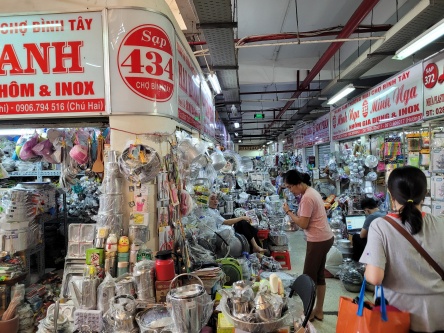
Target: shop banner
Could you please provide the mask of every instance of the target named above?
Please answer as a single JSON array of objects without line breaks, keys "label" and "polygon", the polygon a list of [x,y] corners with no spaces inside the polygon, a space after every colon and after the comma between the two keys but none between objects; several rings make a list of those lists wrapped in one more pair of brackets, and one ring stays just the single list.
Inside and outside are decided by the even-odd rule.
[{"label": "shop banner", "polygon": [[429,119],[435,117],[444,115],[444,52],[441,52],[433,57],[424,61],[423,64],[423,75],[424,97],[424,118]]},{"label": "shop banner", "polygon": [[305,146],[303,146],[303,141],[302,128],[299,128],[294,131],[293,140],[295,149],[300,149]]},{"label": "shop banner", "polygon": [[423,101],[422,62],[418,64],[388,79],[370,90],[331,112],[332,134],[332,140],[340,140],[378,131],[397,128],[423,120]]},{"label": "shop banner", "polygon": [[200,97],[200,75],[194,64],[189,56],[186,52],[182,43],[176,37],[176,52],[178,75],[177,74],[178,84],[178,116],[180,120],[201,131],[201,120]]},{"label": "shop banner", "polygon": [[211,91],[206,82],[202,78],[201,85],[201,97],[202,105],[203,133],[207,135],[212,138],[216,137],[215,136],[215,109],[213,101],[213,96]]},{"label": "shop banner", "polygon": [[294,146],[294,138],[290,136],[288,136],[287,138],[286,136],[285,142],[283,144],[283,149],[286,151],[292,150]]},{"label": "shop banner", "polygon": [[314,145],[314,133],[313,124],[309,124],[301,128],[304,130],[302,131],[303,137],[303,147],[310,147]]},{"label": "shop banner", "polygon": [[298,149],[306,147],[310,147],[313,146],[314,142],[314,137],[313,124],[310,123],[296,130],[294,136],[294,148]]},{"label": "shop banner", "polygon": [[44,114],[56,114],[60,117],[69,116],[78,113],[84,114],[90,112],[94,114],[105,111],[104,59],[102,29],[102,12],[87,12],[82,13],[32,15],[20,16],[4,16],[0,18],[0,117],[4,118],[22,116],[30,116],[35,117]]},{"label": "shop banner", "polygon": [[329,142],[330,140],[330,114],[326,114],[313,122],[313,137],[314,143],[315,145]]},{"label": "shop banner", "polygon": [[163,115],[178,118],[177,90],[175,86],[177,69],[177,63],[174,59],[175,54],[175,34],[173,25],[165,16],[159,13],[137,9],[109,9],[108,14],[108,28],[109,36],[108,43],[110,62],[111,114],[138,114],[136,113]]}]

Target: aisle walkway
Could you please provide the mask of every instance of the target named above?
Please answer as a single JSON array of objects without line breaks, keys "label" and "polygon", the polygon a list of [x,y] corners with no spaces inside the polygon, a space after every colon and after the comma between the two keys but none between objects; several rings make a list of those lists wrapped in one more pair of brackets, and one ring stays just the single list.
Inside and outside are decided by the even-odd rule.
[{"label": "aisle walkway", "polygon": [[[334,333],[336,330],[337,315],[339,298],[341,296],[345,296],[353,298],[359,294],[349,292],[344,288],[340,280],[329,278],[327,281],[327,289],[324,307],[324,320],[322,321],[315,320],[313,324],[319,333]],[[295,232],[288,232],[289,244],[291,259],[292,269],[289,273],[302,274],[303,269],[306,249],[306,242],[304,239],[303,231],[299,231]],[[369,293],[367,293],[366,298],[371,297]]]}]

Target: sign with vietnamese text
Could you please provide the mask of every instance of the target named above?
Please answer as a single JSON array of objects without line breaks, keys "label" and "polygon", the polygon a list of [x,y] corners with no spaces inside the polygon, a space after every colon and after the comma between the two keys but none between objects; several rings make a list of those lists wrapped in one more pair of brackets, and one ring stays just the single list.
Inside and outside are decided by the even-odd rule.
[{"label": "sign with vietnamese text", "polygon": [[444,115],[444,53],[442,52],[423,62],[423,76],[422,74],[424,90],[424,118],[427,119]]},{"label": "sign with vietnamese text", "polygon": [[104,55],[103,51],[102,16],[100,12],[86,12],[84,13],[52,14],[21,16],[4,16],[0,18],[0,117],[32,116],[56,113],[60,116],[71,116],[77,113],[95,113],[105,112]]},{"label": "sign with vietnamese text", "polygon": [[147,114],[166,115],[178,118],[177,91],[175,84],[176,77],[175,46],[176,46],[174,28],[171,22],[164,16],[158,13],[136,9],[109,9],[108,14],[109,46],[110,60],[111,108],[112,114],[133,114],[142,113]]},{"label": "sign with vietnamese text", "polygon": [[390,78],[361,95],[353,99],[349,102],[331,112],[332,134],[332,140],[340,140],[365,134],[383,130],[397,128],[423,120],[423,104],[422,63],[418,64]]},{"label": "sign with vietnamese text", "polygon": [[201,129],[200,89],[200,74],[189,56],[181,42],[177,41],[176,44],[176,51],[178,74],[178,115],[179,119],[199,130]]},{"label": "sign with vietnamese text", "polygon": [[215,109],[213,101],[213,96],[211,91],[206,82],[202,80],[201,85],[201,99],[202,103],[203,133],[213,138],[215,137]]},{"label": "sign with vietnamese text", "polygon": [[314,144],[319,144],[326,143],[330,141],[330,114],[326,114],[326,115],[320,117],[313,122],[313,136]]}]

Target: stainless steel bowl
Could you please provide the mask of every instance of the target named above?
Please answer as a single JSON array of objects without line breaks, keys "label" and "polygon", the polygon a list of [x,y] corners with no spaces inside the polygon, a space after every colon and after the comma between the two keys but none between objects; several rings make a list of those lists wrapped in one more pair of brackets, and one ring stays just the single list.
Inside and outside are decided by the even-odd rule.
[{"label": "stainless steel bowl", "polygon": [[361,286],[360,284],[356,284],[345,281],[342,281],[344,287],[347,291],[352,292],[359,293],[361,288]]}]

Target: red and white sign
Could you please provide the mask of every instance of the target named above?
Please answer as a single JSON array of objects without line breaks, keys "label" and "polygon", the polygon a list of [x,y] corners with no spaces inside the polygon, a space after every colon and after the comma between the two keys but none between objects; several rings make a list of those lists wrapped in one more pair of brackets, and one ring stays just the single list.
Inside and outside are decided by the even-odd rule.
[{"label": "red and white sign", "polygon": [[340,140],[365,134],[388,129],[397,128],[423,120],[423,102],[422,63],[418,64],[388,79],[370,90],[331,112],[332,134],[332,140]]},{"label": "red and white sign", "polygon": [[295,132],[293,142],[294,140],[294,148],[299,149],[306,147],[309,147],[313,146],[314,142],[313,130],[313,126],[312,124],[308,124],[296,130]]},{"label": "red and white sign", "polygon": [[213,138],[215,137],[215,109],[213,101],[213,96],[211,91],[206,82],[202,80],[201,85],[201,95],[202,107],[203,129],[203,133]]},{"label": "red and white sign", "polygon": [[92,113],[96,114],[105,111],[104,59],[102,33],[102,16],[100,12],[58,14],[0,17],[0,117],[4,118],[22,116],[37,116],[50,113],[56,113],[60,116],[71,116],[77,113]]},{"label": "red and white sign", "polygon": [[317,119],[313,122],[313,136],[314,144],[319,144],[326,143],[330,141],[330,114],[327,114]]},{"label": "red and white sign", "polygon": [[423,76],[422,74],[424,89],[424,118],[427,119],[444,115],[444,53],[442,52],[423,62]]},{"label": "red and white sign", "polygon": [[175,86],[176,64],[174,60],[175,52],[175,38],[174,27],[166,17],[158,13],[134,9],[109,9],[108,14],[109,45],[110,61],[111,109],[112,114],[135,114],[139,113],[163,115],[178,117],[177,93]]},{"label": "red and white sign", "polygon": [[200,89],[200,75],[194,64],[189,56],[186,52],[181,42],[177,41],[176,44],[176,52],[178,73],[177,78],[178,82],[177,86],[179,87],[178,92],[178,115],[179,119],[199,130],[201,129]]},{"label": "red and white sign", "polygon": [[128,32],[120,45],[118,53],[117,65],[121,76],[126,85],[136,94],[151,101],[164,102],[170,100],[173,94],[174,88],[173,50],[168,36],[162,28],[156,25],[146,24],[137,27]]}]

